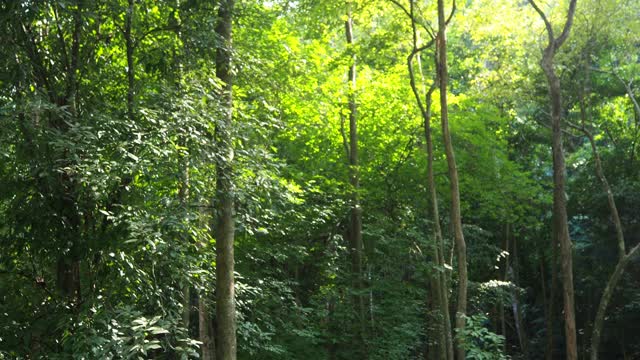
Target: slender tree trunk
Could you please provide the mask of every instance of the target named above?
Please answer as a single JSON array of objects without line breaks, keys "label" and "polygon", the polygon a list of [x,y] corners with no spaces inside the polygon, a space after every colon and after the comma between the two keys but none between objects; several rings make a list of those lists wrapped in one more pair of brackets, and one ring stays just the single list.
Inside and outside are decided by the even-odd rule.
[{"label": "slender tree trunk", "polygon": [[124,34],[126,46],[127,74],[128,87],[127,88],[127,114],[129,121],[133,123],[135,119],[135,111],[134,107],[135,95],[134,83],[135,81],[134,44],[132,32],[132,20],[133,22],[135,0],[128,0],[128,5],[125,20]]},{"label": "slender tree trunk", "polygon": [[[189,211],[188,208],[189,195],[190,177],[190,162],[188,152],[181,157],[183,161],[182,166],[182,180],[179,189],[178,195],[184,216],[184,220],[188,220]],[[183,313],[182,315],[183,325],[189,334],[191,312],[192,308],[191,303],[191,285],[189,281],[183,286]],[[182,146],[186,145],[184,140],[181,140]],[[186,238],[185,241],[189,241]]]},{"label": "slender tree trunk", "polygon": [[553,202],[554,226],[560,246],[561,270],[562,275],[565,328],[567,359],[577,359],[577,344],[575,318],[572,255],[572,245],[569,233],[566,206],[565,183],[565,167],[562,134],[561,113],[560,82],[553,69],[552,58],[546,56],[543,64],[549,83],[550,95],[552,106],[552,140],[553,162],[553,175],[554,183]]},{"label": "slender tree trunk", "polygon": [[599,357],[599,347],[601,338],[601,334],[604,323],[607,308],[616,286],[621,278],[628,263],[636,254],[640,248],[640,244],[638,244],[619,260],[614,270],[607,283],[601,298],[594,323],[592,332],[591,345],[590,360],[597,360]]},{"label": "slender tree trunk", "polygon": [[443,325],[443,319],[446,314],[442,314],[440,304],[442,287],[440,283],[440,278],[439,274],[435,274],[430,277],[430,287],[432,295],[427,298],[427,308],[431,309],[432,314],[425,319],[430,322],[436,320],[439,326],[435,326],[435,331],[429,334],[438,339],[437,345],[425,347],[427,350],[424,357],[428,359],[436,357],[435,355],[437,351],[437,357],[442,360],[447,360],[446,337],[446,332]]},{"label": "slender tree trunk", "polygon": [[577,345],[574,304],[573,272],[572,257],[572,245],[569,233],[566,206],[565,183],[565,167],[562,134],[561,115],[560,82],[553,69],[552,56],[542,62],[549,82],[550,96],[552,107],[552,141],[553,163],[553,175],[554,183],[553,202],[554,226],[560,246],[561,271],[562,275],[565,328],[567,359],[577,359]]},{"label": "slender tree trunk", "polygon": [[[57,284],[59,288],[69,299],[71,303],[79,304],[81,300],[81,271],[80,273],[82,254],[80,241],[81,235],[81,219],[76,210],[77,197],[74,193],[77,185],[75,181],[67,175],[63,175],[61,187],[63,192],[61,200],[61,212],[66,220],[68,228],[59,237],[67,238],[70,245],[69,253],[59,257],[57,265]],[[78,116],[78,85],[77,72],[80,59],[80,35],[82,28],[82,17],[83,5],[82,0],[77,0],[73,16],[74,28],[72,33],[71,56],[70,62],[67,63],[66,92],[59,101],[61,105],[69,105],[70,112],[73,117]],[[67,122],[60,121],[58,130],[67,131],[69,126]],[[62,44],[66,50],[66,44],[62,38]]]},{"label": "slender tree trunk", "polygon": [[204,298],[205,292],[200,292],[198,299],[198,322],[199,332],[198,337],[202,343],[201,346],[201,360],[216,360],[216,353],[215,338],[213,335],[213,328],[211,318],[210,319],[207,303]]},{"label": "slender tree trunk", "polygon": [[232,93],[233,73],[231,68],[232,58],[231,44],[232,36],[232,20],[235,0],[222,0],[219,5],[218,16],[218,21],[215,31],[219,41],[216,51],[216,76],[223,82],[223,88],[220,94],[223,114],[216,127],[215,139],[219,157],[216,163],[216,192],[214,201],[216,212],[215,238],[216,242],[216,292],[217,356],[218,360],[235,360],[237,351],[236,336],[236,318],[234,280],[234,236],[235,228],[234,215],[233,174],[232,163],[234,154],[232,141],[233,103]]},{"label": "slender tree trunk", "polygon": [[599,356],[599,347],[601,339],[601,335],[607,308],[615,289],[625,270],[626,265],[633,258],[640,247],[639,243],[627,253],[626,249],[623,229],[622,224],[612,191],[602,168],[602,162],[598,152],[596,143],[594,137],[586,127],[587,118],[586,107],[584,96],[581,96],[580,103],[580,110],[582,122],[582,127],[572,126],[583,132],[589,141],[591,147],[594,160],[596,177],[600,180],[603,190],[607,196],[607,202],[611,215],[611,220],[615,229],[617,244],[619,258],[615,268],[606,285],[600,300],[593,325],[591,338],[590,355],[590,360],[597,360]]},{"label": "slender tree trunk", "polygon": [[[503,243],[504,259],[503,263],[504,265],[500,274],[502,281],[508,281],[508,273],[510,250],[510,245],[509,241],[510,237],[510,224],[506,224],[505,229],[505,235]],[[501,326],[501,334],[505,337],[505,341],[503,345],[503,350],[506,354],[507,348],[507,335],[505,314],[504,303],[504,299],[501,297],[499,305],[499,309]]]},{"label": "slender tree trunk", "polygon": [[573,21],[576,4],[576,0],[571,0],[566,21],[560,36],[556,38],[553,33],[553,27],[542,11],[533,0],[528,0],[543,20],[548,34],[549,42],[543,53],[543,57],[540,64],[547,78],[551,110],[552,143],[554,188],[553,195],[553,204],[554,234],[557,238],[560,245],[561,267],[563,286],[564,315],[565,321],[566,354],[567,360],[577,360],[577,344],[574,303],[573,270],[572,257],[572,245],[569,233],[566,206],[565,181],[565,165],[562,132],[562,105],[560,81],[555,72],[553,62],[555,54],[568,37]]},{"label": "slender tree trunk", "polygon": [[[431,216],[433,224],[434,246],[433,251],[436,262],[441,269],[445,269],[444,252],[444,244],[439,217],[439,212],[433,165],[433,147],[431,126],[432,112],[432,95],[436,88],[435,82],[428,90],[426,90],[420,55],[422,51],[434,45],[434,39],[418,48],[418,34],[414,12],[414,1],[410,0],[409,15],[412,27],[413,49],[407,59],[408,70],[410,77],[410,85],[423,119],[425,139],[427,144],[427,184],[430,198]],[[434,302],[438,307],[442,321],[441,325],[440,358],[453,360],[453,344],[451,332],[451,323],[449,315],[448,285],[447,274],[443,272],[437,272],[434,284],[438,288],[434,292],[437,298]],[[422,103],[422,93],[418,90],[413,63],[415,57],[422,82],[422,91],[426,103]]]},{"label": "slender tree trunk", "polygon": [[446,264],[444,260],[444,243],[439,218],[439,213],[437,196],[433,166],[433,146],[430,121],[431,119],[431,93],[427,93],[426,100],[425,137],[427,144],[427,168],[428,186],[430,194],[432,219],[434,224],[434,251],[438,265],[443,271],[438,272],[436,285],[440,288],[437,294],[439,307],[443,322],[442,322],[444,342],[441,345],[444,350],[442,355],[446,359],[453,360],[453,346],[451,324],[449,312],[448,285],[447,277],[444,271]]},{"label": "slender tree trunk", "polygon": [[558,286],[558,275],[557,277],[558,270],[557,259],[558,245],[555,236],[553,236],[551,264],[551,283],[549,291],[549,300],[548,305],[546,308],[546,337],[545,360],[552,360],[554,353],[554,328],[553,323],[554,319],[556,290]]},{"label": "slender tree trunk", "polygon": [[[450,184],[451,200],[451,219],[458,263],[458,277],[459,281],[458,286],[457,303],[455,327],[457,333],[461,333],[465,327],[465,322],[467,303],[467,285],[468,279],[467,270],[466,245],[463,233],[461,217],[459,184],[457,168],[449,127],[447,96],[448,80],[446,29],[447,25],[445,21],[444,8],[444,0],[438,0],[438,33],[437,37],[438,77],[440,89],[441,120],[445,152],[447,160]],[[460,360],[465,359],[466,355],[464,349],[458,341],[456,348],[456,358]]]},{"label": "slender tree trunk", "polygon": [[[518,292],[514,289],[512,292],[512,305],[514,317],[518,334],[519,343],[524,359],[529,359],[528,342],[528,336],[524,324],[521,305]],[[512,259],[513,267],[513,281],[515,286],[519,286],[519,262],[517,248],[517,237],[512,236],[512,247],[513,255]]]},{"label": "slender tree trunk", "polygon": [[[540,263],[539,262],[540,269],[541,289],[543,301],[544,314],[545,318],[546,334],[547,346],[549,342],[549,336],[550,328],[551,324],[549,318],[549,311],[550,297],[548,293],[546,277],[545,272],[544,253],[540,247],[539,251]],[[550,360],[551,356],[548,346],[545,349],[545,359]]]},{"label": "slender tree trunk", "polygon": [[[178,196],[183,216],[183,221],[188,222],[190,213],[189,211],[190,181],[190,157],[188,140],[187,136],[180,134],[178,142],[180,146],[185,150],[179,154],[181,161],[179,165],[181,170],[181,176],[178,191]],[[192,309],[191,292],[191,284],[188,280],[183,289],[183,306],[182,323],[190,337],[190,321]],[[182,64],[179,49],[173,49],[173,62],[170,75],[173,79],[176,94],[181,97]],[[178,27],[175,32],[177,39],[181,39],[182,35]],[[176,0],[176,7],[180,7],[180,1]],[[189,242],[186,236],[184,241]]]},{"label": "slender tree trunk", "polygon": [[[356,92],[357,88],[356,73],[356,54],[352,53],[349,66],[348,75],[349,83],[348,100],[349,122],[349,173],[351,188],[350,231],[349,232],[351,253],[352,257],[352,270],[354,274],[354,289],[359,293],[354,297],[356,310],[358,316],[359,328],[357,335],[362,346],[363,355],[366,359],[365,330],[366,332],[366,314],[365,299],[362,293],[364,290],[363,267],[362,211],[359,198],[359,168],[358,145],[357,122],[357,111]],[[353,51],[354,40],[353,35],[353,23],[350,8],[347,13],[347,19],[345,22],[345,34],[347,43],[351,51]],[[349,2],[346,6],[350,7]]]}]

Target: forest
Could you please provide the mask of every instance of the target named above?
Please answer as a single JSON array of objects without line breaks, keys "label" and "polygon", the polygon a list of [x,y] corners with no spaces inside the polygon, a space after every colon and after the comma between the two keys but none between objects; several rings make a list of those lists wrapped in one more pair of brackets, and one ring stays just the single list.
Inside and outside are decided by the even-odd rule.
[{"label": "forest", "polygon": [[371,360],[640,359],[640,0],[0,0],[0,359],[36,359]]}]

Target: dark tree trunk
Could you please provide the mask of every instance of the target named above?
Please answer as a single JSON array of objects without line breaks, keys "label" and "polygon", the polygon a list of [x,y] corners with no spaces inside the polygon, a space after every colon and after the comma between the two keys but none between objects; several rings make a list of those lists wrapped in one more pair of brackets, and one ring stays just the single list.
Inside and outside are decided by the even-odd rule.
[{"label": "dark tree trunk", "polygon": [[[80,303],[81,299],[81,260],[83,256],[81,252],[81,221],[77,206],[76,181],[64,173],[60,178],[61,197],[59,201],[60,211],[65,222],[60,238],[66,239],[70,247],[68,254],[59,256],[57,267],[57,285],[64,295],[68,297],[71,302]],[[72,117],[78,117],[78,81],[77,74],[80,58],[80,38],[82,27],[82,17],[83,5],[82,1],[78,0],[73,16],[74,26],[71,36],[72,40],[70,53],[71,59],[67,62],[66,91],[62,97],[54,96],[58,101],[60,105],[68,105]],[[69,130],[68,121],[57,121],[55,126],[63,132]],[[67,46],[62,36],[61,40],[65,55]],[[64,159],[67,163],[72,160]]]},{"label": "dark tree trunk", "polygon": [[[499,270],[501,270],[499,275],[502,281],[508,281],[509,255],[510,257],[510,245],[509,241],[510,237],[510,224],[507,224],[505,228],[505,235],[502,248],[504,252],[504,256],[503,267]],[[499,304],[499,313],[501,330],[501,334],[505,339],[503,346],[503,350],[506,354],[507,348],[507,335],[505,314],[504,303],[504,298],[501,297]]]},{"label": "dark tree trunk", "polygon": [[542,288],[544,301],[545,321],[545,334],[546,340],[544,360],[552,360],[554,347],[553,336],[553,315],[555,307],[554,308],[555,289],[557,286],[557,278],[556,273],[557,268],[556,253],[557,244],[554,240],[552,247],[552,254],[550,262],[551,272],[551,283],[547,294],[547,287],[545,279],[544,264],[544,258],[541,252],[541,262],[540,266],[541,270]]},{"label": "dark tree trunk", "polygon": [[[522,309],[520,305],[520,296],[515,287],[512,291],[512,306],[519,343],[524,359],[528,359],[529,355],[528,342],[529,342],[523,318]],[[512,239],[512,248],[513,254],[512,258],[513,270],[513,282],[515,286],[519,286],[519,261],[517,249],[518,249],[517,242],[517,237],[514,236],[509,232]]]}]

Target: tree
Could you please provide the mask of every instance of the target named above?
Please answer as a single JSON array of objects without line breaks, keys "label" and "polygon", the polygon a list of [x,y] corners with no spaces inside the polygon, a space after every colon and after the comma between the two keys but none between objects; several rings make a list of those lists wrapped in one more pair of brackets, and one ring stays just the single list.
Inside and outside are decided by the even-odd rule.
[{"label": "tree", "polygon": [[236,324],[234,266],[234,241],[235,233],[233,172],[232,163],[234,155],[232,137],[233,115],[233,97],[232,93],[233,81],[232,58],[232,25],[235,0],[225,0],[220,3],[218,13],[218,22],[215,29],[217,35],[216,56],[215,61],[217,78],[222,82],[222,88],[219,94],[223,106],[221,119],[217,122],[215,131],[216,145],[218,156],[216,163],[216,195],[214,201],[216,212],[215,236],[216,242],[216,312],[217,336],[218,340],[216,344],[217,359],[224,360],[235,360],[237,351],[236,336]]},{"label": "tree", "polygon": [[[631,330],[640,320],[638,267],[640,194],[640,108],[638,104],[638,0],[587,0],[578,9],[568,1],[523,4],[507,0],[475,0],[448,14],[454,2],[411,0],[270,0],[248,1],[148,0],[45,0],[0,2],[0,250],[0,358],[149,358],[370,360],[524,358],[545,352],[549,359],[564,353],[565,343],[577,342],[579,358],[630,358],[640,351],[640,334]],[[560,238],[568,233],[573,273],[576,334],[563,331],[562,288]],[[564,173],[565,215],[552,212],[555,176]],[[568,4],[575,23],[558,28]],[[536,48],[542,30],[546,51]],[[554,31],[547,45],[545,27]]]},{"label": "tree", "polygon": [[[458,173],[449,126],[448,105],[447,101],[448,83],[447,48],[446,31],[448,22],[445,18],[444,0],[438,0],[438,32],[436,37],[438,81],[440,92],[440,104],[442,133],[447,161],[450,185],[451,199],[451,220],[456,250],[458,267],[458,286],[455,327],[456,333],[460,334],[464,332],[467,303],[467,288],[468,284],[466,246],[462,226]],[[465,350],[459,342],[456,348],[456,358],[465,359]],[[452,6],[451,17],[455,10],[455,0]]]},{"label": "tree", "polygon": [[[606,194],[607,203],[615,230],[618,254],[618,260],[613,271],[609,277],[600,299],[593,325],[591,334],[590,351],[590,360],[597,360],[599,357],[599,350],[601,339],[601,335],[604,324],[606,312],[616,287],[622,276],[628,263],[633,259],[640,249],[640,244],[636,245],[627,251],[625,241],[624,230],[612,189],[605,175],[601,159],[594,136],[587,127],[587,113],[586,102],[584,98],[585,94],[581,94],[579,102],[581,121],[580,125],[568,123],[570,127],[582,133],[588,140],[592,153],[595,173],[602,186],[602,192]],[[628,83],[622,80],[615,72],[611,72],[613,76],[622,83],[632,103],[634,115],[636,119],[640,116],[640,107],[637,102],[633,91]]]},{"label": "tree", "polygon": [[345,36],[349,51],[354,53],[351,56],[348,73],[348,106],[349,134],[347,151],[349,167],[349,179],[351,187],[351,196],[349,228],[348,234],[352,259],[352,270],[354,278],[353,287],[356,294],[354,303],[358,319],[358,337],[361,344],[364,358],[366,358],[366,350],[365,339],[366,321],[364,297],[362,293],[365,288],[364,284],[363,259],[364,249],[362,237],[362,211],[359,198],[360,185],[358,147],[357,104],[356,93],[357,89],[356,70],[356,56],[354,47],[353,24],[351,13],[351,3],[347,1],[347,18],[345,22]]},{"label": "tree", "polygon": [[564,314],[565,321],[566,353],[567,359],[577,359],[577,346],[574,298],[572,248],[567,219],[565,183],[565,165],[563,145],[562,120],[562,106],[560,81],[555,72],[553,61],[556,53],[568,37],[573,21],[576,5],[576,0],[571,0],[565,23],[562,31],[558,38],[554,36],[553,27],[544,13],[533,0],[528,1],[544,21],[548,39],[548,43],[543,52],[543,56],[540,63],[548,82],[551,113],[553,168],[554,189],[553,194],[553,238],[557,240],[560,245],[561,257],[561,269],[563,284]]},{"label": "tree", "polygon": [[[429,193],[431,221],[433,225],[433,253],[440,271],[437,271],[434,277],[434,289],[438,311],[440,312],[441,326],[438,330],[440,334],[440,359],[453,359],[453,345],[449,312],[449,302],[448,298],[449,288],[446,274],[444,270],[447,264],[444,259],[444,243],[441,229],[435,178],[434,173],[434,156],[431,121],[432,117],[432,96],[438,82],[434,82],[426,91],[422,66],[421,53],[434,45],[435,39],[433,32],[428,32],[430,39],[426,44],[419,46],[418,20],[415,10],[415,0],[409,0],[409,10],[399,2],[391,0],[410,18],[412,34],[412,49],[407,58],[407,63],[411,89],[423,120],[424,135],[426,143],[427,167],[427,188]],[[419,91],[414,68],[414,57],[418,67],[422,83],[422,92]],[[424,95],[424,104],[422,99]]]}]

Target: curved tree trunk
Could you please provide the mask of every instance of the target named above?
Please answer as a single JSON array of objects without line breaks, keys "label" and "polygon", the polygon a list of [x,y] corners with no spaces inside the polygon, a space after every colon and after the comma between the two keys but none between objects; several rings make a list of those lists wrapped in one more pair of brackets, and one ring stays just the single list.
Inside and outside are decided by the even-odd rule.
[{"label": "curved tree trunk", "polygon": [[619,259],[614,271],[610,277],[601,298],[594,323],[592,332],[590,358],[592,360],[597,360],[599,357],[599,347],[601,338],[601,334],[604,323],[607,308],[617,284],[621,278],[628,263],[636,254],[640,248],[640,243],[633,248],[626,255]]},{"label": "curved tree trunk", "polygon": [[[427,90],[424,86],[424,78],[422,71],[420,55],[422,51],[431,47],[434,43],[433,39],[421,47],[418,47],[418,35],[414,11],[414,1],[410,0],[410,7],[408,12],[411,22],[413,37],[413,49],[407,59],[408,70],[410,77],[410,85],[423,119],[425,140],[427,144],[427,185],[430,197],[431,217],[433,224],[434,246],[434,255],[439,268],[445,269],[444,252],[444,244],[440,222],[438,204],[433,167],[433,145],[431,127],[432,111],[432,95],[436,88],[436,82]],[[439,272],[433,281],[436,288],[435,292],[437,305],[442,317],[440,343],[440,357],[444,359],[453,360],[453,344],[449,312],[448,285],[446,273]],[[422,95],[417,86],[413,62],[415,56],[422,81],[425,103],[422,102]],[[400,7],[406,11],[400,4],[396,3]]]},{"label": "curved tree trunk", "polygon": [[[600,180],[603,190],[607,196],[607,203],[611,213],[611,220],[615,229],[619,258],[615,268],[608,281],[601,297],[592,330],[590,349],[590,360],[597,360],[599,356],[599,347],[601,339],[601,335],[607,308],[617,285],[623,274],[626,266],[640,248],[640,244],[637,245],[627,253],[625,243],[623,228],[612,190],[602,168],[602,162],[598,152],[594,136],[586,129],[587,115],[585,102],[583,96],[581,96],[580,103],[580,110],[582,121],[582,126],[570,125],[581,131],[588,138],[592,151],[592,155],[594,159],[596,177]],[[629,94],[634,105],[638,105],[631,91]]]}]

